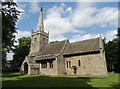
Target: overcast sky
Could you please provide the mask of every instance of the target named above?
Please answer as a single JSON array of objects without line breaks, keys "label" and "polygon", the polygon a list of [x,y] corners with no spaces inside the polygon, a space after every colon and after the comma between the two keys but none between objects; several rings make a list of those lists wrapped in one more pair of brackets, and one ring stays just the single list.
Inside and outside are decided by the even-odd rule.
[{"label": "overcast sky", "polygon": [[[40,13],[40,7],[42,7],[43,8],[44,22],[45,31],[50,33],[50,37],[49,40],[52,41],[56,41],[56,40],[60,41],[65,39],[69,39],[70,41],[71,42],[83,40],[91,38],[98,37],[101,33],[102,37],[106,37],[108,41],[113,39],[117,33],[118,23],[118,2],[17,2],[18,6],[18,9],[23,12],[19,17],[19,21],[17,22],[18,34],[16,34],[16,39],[23,37],[27,37],[31,36],[31,32],[32,30],[36,31],[38,20]],[[9,54],[8,57],[9,60],[11,55],[11,54]]]}]

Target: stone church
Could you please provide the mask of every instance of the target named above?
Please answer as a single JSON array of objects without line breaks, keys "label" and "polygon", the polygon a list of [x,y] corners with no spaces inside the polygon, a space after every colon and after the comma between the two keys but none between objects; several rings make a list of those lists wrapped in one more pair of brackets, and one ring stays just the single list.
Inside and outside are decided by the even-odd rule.
[{"label": "stone church", "polygon": [[40,74],[53,75],[57,75],[61,74],[66,75],[73,75],[90,76],[103,76],[107,75],[107,69],[106,65],[105,52],[101,36],[96,38],[86,40],[70,43],[69,40],[58,41],[52,42],[49,43],[49,33],[48,33],[44,31],[43,14],[42,9],[41,7],[39,21],[38,20],[37,30],[34,32],[32,32],[31,42],[31,46],[29,55],[26,57],[21,66],[21,73],[24,74]]}]

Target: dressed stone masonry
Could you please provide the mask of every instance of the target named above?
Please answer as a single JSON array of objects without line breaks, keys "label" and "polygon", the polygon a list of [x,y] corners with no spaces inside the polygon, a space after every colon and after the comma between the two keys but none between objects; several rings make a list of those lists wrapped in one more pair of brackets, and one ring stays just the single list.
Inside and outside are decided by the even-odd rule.
[{"label": "dressed stone masonry", "polygon": [[97,38],[89,39],[87,40],[70,43],[69,40],[58,41],[49,43],[49,33],[44,32],[44,28],[43,17],[42,9],[41,7],[40,14],[40,15],[36,32],[34,32],[32,33],[31,42],[31,46],[29,55],[26,57],[21,66],[21,73],[24,74],[38,74],[55,75],[62,74],[69,75],[73,75],[90,76],[106,76],[107,74],[107,69],[106,65],[105,52],[101,36]]}]

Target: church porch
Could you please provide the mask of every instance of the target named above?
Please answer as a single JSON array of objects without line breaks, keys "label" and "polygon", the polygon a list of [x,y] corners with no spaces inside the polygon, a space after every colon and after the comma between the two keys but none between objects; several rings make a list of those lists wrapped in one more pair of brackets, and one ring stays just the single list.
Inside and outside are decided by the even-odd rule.
[{"label": "church porch", "polygon": [[38,64],[39,62],[40,67],[39,65],[39,74],[53,75],[56,75],[57,73],[57,62],[56,58],[52,58],[48,59],[36,60],[35,60]]}]

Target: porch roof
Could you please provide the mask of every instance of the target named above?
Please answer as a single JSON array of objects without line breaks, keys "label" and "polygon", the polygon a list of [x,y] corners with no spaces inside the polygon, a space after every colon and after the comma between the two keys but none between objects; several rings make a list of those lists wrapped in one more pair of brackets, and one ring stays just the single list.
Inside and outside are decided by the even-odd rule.
[{"label": "porch roof", "polygon": [[37,56],[35,58],[36,63],[38,61],[46,60],[55,59],[57,54],[49,54],[45,55]]}]

